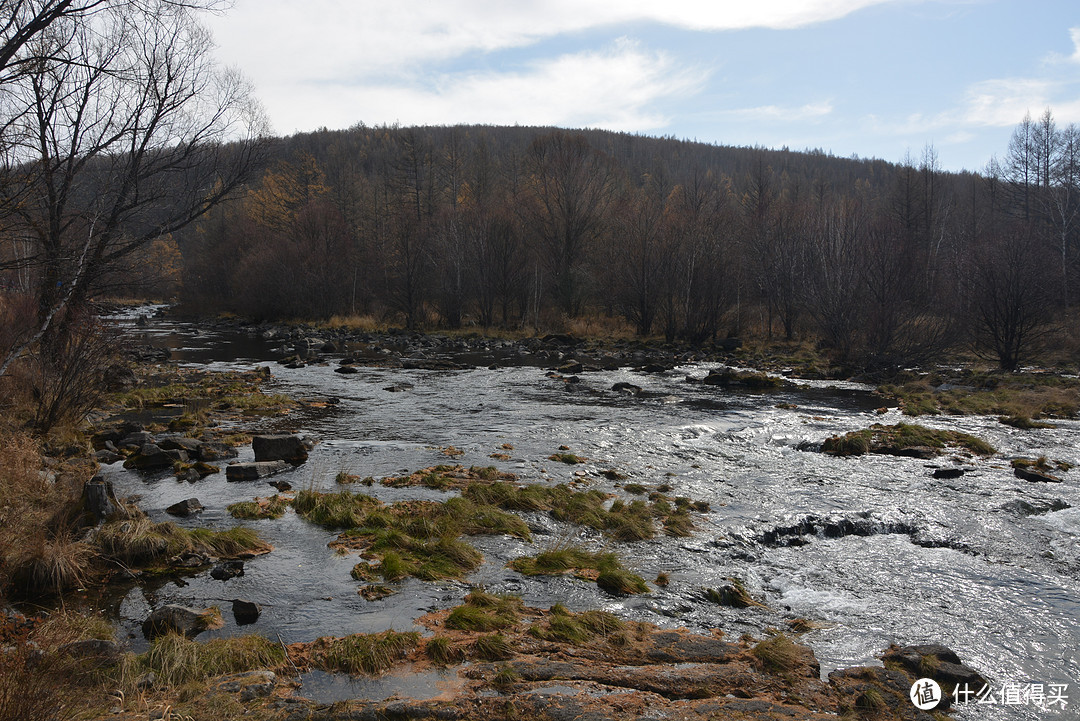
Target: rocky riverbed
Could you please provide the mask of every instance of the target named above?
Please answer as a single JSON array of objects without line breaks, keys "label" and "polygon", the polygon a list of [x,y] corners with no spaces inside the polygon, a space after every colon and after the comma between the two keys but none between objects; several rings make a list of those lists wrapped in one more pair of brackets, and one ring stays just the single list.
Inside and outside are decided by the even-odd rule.
[{"label": "rocky riverbed", "polygon": [[[251,630],[282,639],[300,657],[322,637],[418,632],[422,638],[396,660],[413,673],[347,681],[316,667],[304,672],[306,702],[277,700],[274,713],[361,717],[379,712],[504,715],[510,707],[556,719],[600,713],[612,695],[641,713],[708,716],[737,701],[748,718],[835,712],[867,693],[848,686],[875,678],[881,686],[862,706],[901,698],[900,661],[882,667],[881,653],[891,646],[944,643],[999,691],[1011,684],[1069,684],[1078,671],[1076,485],[1067,467],[1077,463],[1074,420],[1049,428],[1019,429],[985,416],[919,419],[935,431],[971,434],[995,448],[989,457],[957,446],[905,455],[834,456],[818,452],[827,439],[873,426],[895,428],[908,420],[865,385],[740,369],[722,347],[709,352],[586,344],[567,337],[514,340],[464,339],[403,334],[362,335],[222,324],[195,325],[155,320],[140,326],[124,318],[138,342],[188,369],[270,372],[262,390],[298,400],[285,416],[228,419],[216,432],[287,432],[317,440],[306,460],[264,480],[229,483],[222,473],[178,483],[174,469],[151,471],[107,465],[102,472],[120,494],[135,494],[154,520],[166,520],[168,507],[195,496],[206,510],[176,521],[183,527],[255,528],[276,550],[245,562],[245,574],[220,581],[206,567],[180,577],[136,583],[104,603],[139,648],[138,627],[152,610],[170,602],[202,608],[237,597],[261,604],[257,621],[243,625],[229,617],[199,638],[228,638]],[[268,481],[319,494],[364,493],[393,516],[394,504],[440,504],[468,494],[460,485],[382,483],[426,469],[460,464],[514,475],[518,485],[596,494],[602,515],[587,522],[551,507],[512,509],[529,534],[461,536],[483,559],[460,577],[358,580],[352,572],[364,550],[331,549],[341,530],[320,525],[287,506],[279,516],[237,521],[227,508],[285,492]],[[531,616],[515,632],[521,658],[490,662],[469,655],[432,671],[426,649],[440,618],[478,587],[519,598]],[[574,614],[600,610],[644,630],[639,645],[658,633],[721,641],[740,648],[724,656],[657,665],[597,643],[543,649],[528,629],[545,622],[557,604]],[[647,582],[646,593],[610,594],[585,572],[528,576],[507,566],[516,559],[573,545],[591,553],[613,551],[627,570]],[[781,630],[814,653],[794,676],[771,673],[747,654]],[[653,535],[619,539],[610,528],[632,509],[676,508],[686,498],[690,525],[672,535],[662,517],[653,516]],[[690,685],[699,672],[711,696],[676,698],[624,680],[653,678],[662,672]],[[1046,714],[1031,704],[956,711],[960,717],[1041,718]],[[1045,457],[1058,484],[1016,476],[1012,460]],[[757,707],[720,681],[729,674],[759,692]],[[726,604],[723,589],[737,583],[754,603]],[[236,462],[257,463],[254,448],[241,444]],[[389,595],[360,594],[371,585],[386,585]],[[943,660],[918,661],[925,672]],[[909,701],[886,707],[915,711]],[[356,696],[346,707],[323,707]]]}]

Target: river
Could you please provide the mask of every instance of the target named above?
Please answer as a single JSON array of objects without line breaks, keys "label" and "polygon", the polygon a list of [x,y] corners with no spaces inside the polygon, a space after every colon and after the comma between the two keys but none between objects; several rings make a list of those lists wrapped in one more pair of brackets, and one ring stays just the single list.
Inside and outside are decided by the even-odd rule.
[{"label": "river", "polygon": [[[788,618],[807,618],[818,627],[800,638],[818,655],[824,675],[833,669],[878,662],[874,656],[890,644],[943,643],[990,680],[997,695],[1010,684],[1068,684],[1068,709],[1041,711],[1030,703],[1009,706],[965,705],[957,718],[1075,718],[1080,704],[1080,546],[1080,471],[1070,471],[1061,484],[1030,483],[1013,477],[1010,458],[1043,456],[1080,466],[1076,421],[1060,421],[1054,429],[1018,430],[989,417],[922,417],[924,426],[972,432],[999,449],[991,459],[963,459],[967,474],[952,480],[933,479],[931,467],[952,465],[948,456],[934,462],[889,456],[838,458],[796,448],[872,424],[911,421],[894,408],[878,413],[882,400],[860,384],[809,382],[796,389],[752,393],[686,382],[686,376],[705,376],[708,364],[646,374],[628,368],[582,373],[576,385],[547,377],[543,368],[527,365],[445,372],[368,367],[353,375],[336,374],[332,363],[289,370],[271,363],[274,375],[263,389],[302,398],[336,397],[340,402],[265,421],[262,428],[296,430],[320,439],[307,462],[284,476],[294,487],[333,491],[338,471],[379,478],[446,462],[498,466],[526,482],[559,483],[577,479],[626,499],[633,497],[598,472],[613,468],[643,486],[671,485],[673,494],[709,502],[693,536],[620,544],[538,514],[524,514],[534,531],[534,544],[501,537],[471,538],[487,560],[465,583],[406,581],[386,600],[365,601],[349,573],[357,558],[337,554],[326,545],[336,535],[288,513],[279,520],[236,522],[224,510],[228,504],[275,492],[263,483],[227,483],[221,474],[193,484],[110,466],[104,471],[121,495],[134,495],[155,520],[172,520],[163,509],[195,495],[208,509],[181,524],[224,527],[248,522],[276,549],[247,563],[245,576],[222,582],[205,573],[127,588],[108,608],[138,646],[138,625],[151,609],[169,601],[202,607],[240,596],[265,604],[258,623],[238,628],[227,615],[225,628],[203,636],[257,632],[296,643],[325,635],[412,629],[416,616],[459,604],[470,583],[520,595],[530,605],[546,607],[558,601],[575,610],[598,608],[665,627],[720,628],[731,638],[786,626]],[[616,551],[627,566],[648,580],[666,572],[671,584],[641,596],[614,598],[579,578],[524,577],[504,567],[511,558],[570,541]],[[272,343],[243,333],[156,319],[137,329],[130,313],[115,320],[139,341],[171,349],[173,361],[213,369],[249,369],[278,358]],[[768,608],[732,609],[702,601],[702,588],[720,586],[737,576]],[[444,492],[376,485],[362,490],[388,502],[409,498],[447,498]],[[563,444],[590,462],[575,467],[547,460]],[[617,381],[642,387],[638,396],[611,391]],[[509,462],[489,459],[504,443],[513,445]],[[379,695],[378,684],[353,685],[350,692]],[[451,445],[465,453],[453,462],[439,449]],[[394,393],[384,389],[406,381],[412,389]],[[238,460],[253,459],[248,447]]]}]

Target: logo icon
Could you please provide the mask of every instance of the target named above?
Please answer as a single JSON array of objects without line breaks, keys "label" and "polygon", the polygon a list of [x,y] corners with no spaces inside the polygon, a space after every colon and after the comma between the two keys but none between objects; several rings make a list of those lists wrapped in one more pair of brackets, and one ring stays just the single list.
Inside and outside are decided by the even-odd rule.
[{"label": "logo icon", "polygon": [[921,678],[912,685],[909,695],[912,702],[916,708],[926,711],[936,708],[942,700],[942,694],[940,686],[933,679],[925,678]]}]

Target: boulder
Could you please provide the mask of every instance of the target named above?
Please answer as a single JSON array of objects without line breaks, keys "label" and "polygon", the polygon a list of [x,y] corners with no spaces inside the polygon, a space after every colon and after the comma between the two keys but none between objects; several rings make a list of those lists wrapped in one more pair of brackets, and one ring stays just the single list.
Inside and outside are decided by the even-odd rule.
[{"label": "boulder", "polygon": [[106,448],[94,452],[94,457],[96,461],[104,465],[109,465],[123,459],[123,456],[113,451]]},{"label": "boulder", "polygon": [[145,445],[153,442],[153,435],[146,431],[134,431],[115,442],[119,447],[126,448],[131,448],[138,449]]},{"label": "boulder", "polygon": [[613,391],[626,393],[634,395],[638,395],[642,392],[642,388],[631,383],[625,382],[618,382],[613,385],[611,389]]},{"label": "boulder", "polygon": [[175,436],[168,436],[158,440],[156,444],[158,447],[166,451],[175,450],[181,450],[193,457],[198,456],[203,442],[197,439],[187,437]]},{"label": "boulder", "polygon": [[142,630],[145,638],[152,639],[172,631],[192,639],[202,632],[219,624],[220,619],[212,609],[199,610],[174,604],[168,604],[153,611],[147,619],[142,623]]},{"label": "boulder", "polygon": [[226,466],[226,480],[232,482],[257,480],[290,469],[291,465],[285,461],[277,460],[275,461],[264,461],[241,463],[234,463]]},{"label": "boulder", "polygon": [[663,373],[671,370],[673,366],[666,364],[653,362],[645,365],[640,368],[640,371],[646,373]]},{"label": "boulder", "polygon": [[936,479],[955,479],[963,476],[966,470],[959,468],[940,468],[933,471],[932,477]]},{"label": "boulder", "polygon": [[241,703],[268,696],[273,692],[276,685],[276,676],[273,672],[265,670],[259,670],[239,673],[223,677],[217,688],[221,691],[229,693],[238,693]]},{"label": "boulder", "polygon": [[300,436],[289,434],[281,434],[279,435],[259,435],[253,437],[252,444],[256,461],[274,461],[281,460],[296,464],[307,461],[309,448]]},{"label": "boulder", "polygon": [[1034,470],[1030,468],[1015,467],[1014,474],[1017,478],[1030,482],[1061,483],[1062,479],[1052,475]]},{"label": "boulder", "polygon": [[138,452],[127,459],[124,464],[125,468],[140,470],[158,470],[172,467],[175,461],[188,462],[188,457],[186,452],[179,450],[165,450],[152,443],[147,443],[142,446]]},{"label": "boulder", "polygon": [[258,603],[244,599],[234,599],[232,603],[232,609],[237,625],[245,625],[253,623],[257,621],[261,613],[262,608]]},{"label": "boulder", "polygon": [[102,379],[106,389],[111,392],[115,392],[130,389],[137,385],[138,381],[133,371],[130,367],[119,364],[112,364],[105,369]]},{"label": "boulder", "polygon": [[113,424],[103,427],[95,432],[91,437],[91,442],[94,449],[99,450],[103,448],[116,451],[116,444],[120,444],[122,440],[134,433],[142,430],[141,425],[127,421],[123,421],[117,424]]},{"label": "boulder", "polygon": [[232,446],[219,441],[204,441],[198,450],[198,459],[203,462],[209,462],[216,461],[227,458],[235,458],[238,454],[237,450]]},{"label": "boulder", "polygon": [[355,374],[359,373],[359,368],[353,365],[343,365],[334,369],[334,372],[341,374]]},{"label": "boulder", "polygon": [[987,682],[978,672],[963,664],[955,652],[941,644],[924,644],[900,647],[892,646],[882,655],[882,661],[887,664],[891,662],[900,665],[917,678],[928,675],[948,690],[959,684],[967,684],[971,690],[977,691]]},{"label": "boulder", "polygon": [[203,476],[200,475],[198,471],[193,468],[186,468],[179,470],[176,474],[177,481],[184,481],[190,483],[194,483],[200,480]]},{"label": "boulder", "polygon": [[204,507],[197,498],[191,498],[175,503],[166,508],[166,512],[172,515],[183,517],[187,517],[196,512],[204,510]]},{"label": "boulder", "polygon": [[240,576],[244,576],[244,566],[243,561],[237,560],[229,560],[218,564],[211,570],[210,574],[212,578],[223,581]]}]

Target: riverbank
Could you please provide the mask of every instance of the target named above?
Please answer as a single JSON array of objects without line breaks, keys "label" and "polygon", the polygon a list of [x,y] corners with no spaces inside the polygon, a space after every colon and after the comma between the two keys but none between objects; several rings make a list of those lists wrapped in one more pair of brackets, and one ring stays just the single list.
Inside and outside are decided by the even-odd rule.
[{"label": "riverbank", "polygon": [[[937,491],[917,478],[917,466],[908,467],[903,459],[895,463],[836,460],[794,449],[804,436],[785,436],[802,425],[809,439],[820,441],[837,432],[868,425],[866,413],[875,418],[873,401],[861,390],[857,407],[834,405],[843,397],[823,386],[797,386],[790,382],[757,389],[726,372],[713,373],[712,362],[651,372],[644,369],[590,370],[585,362],[580,370],[547,371],[579,361],[576,351],[526,364],[472,363],[460,355],[444,358],[441,351],[411,350],[405,354],[383,345],[368,357],[349,341],[336,352],[319,352],[296,368],[286,368],[296,346],[286,349],[288,356],[269,352],[283,344],[280,339],[265,340],[266,355],[247,356],[239,365],[263,368],[262,359],[287,360],[280,366],[270,363],[265,396],[291,395],[302,400],[285,415],[248,416],[231,401],[229,410],[213,408],[215,404],[188,403],[183,399],[196,396],[189,390],[141,394],[144,400],[159,396],[162,404],[153,412],[165,414],[147,425],[154,440],[177,434],[198,441],[207,430],[219,435],[240,425],[249,434],[291,426],[299,430],[317,427],[324,442],[314,447],[311,461],[267,481],[283,480],[324,493],[336,493],[344,487],[335,477],[343,471],[364,486],[359,490],[378,496],[382,505],[368,507],[382,515],[394,504],[418,500],[445,505],[459,493],[452,482],[443,480],[451,471],[417,475],[418,484],[402,483],[401,468],[422,469],[449,461],[481,469],[492,462],[500,473],[517,471],[530,486],[551,487],[564,483],[581,490],[581,498],[593,498],[584,491],[600,493],[599,504],[614,517],[633,508],[672,506],[679,497],[706,503],[690,515],[698,527],[690,536],[668,535],[666,523],[656,519],[657,537],[631,542],[614,540],[630,568],[646,579],[658,579],[638,601],[606,594],[586,572],[545,580],[501,569],[514,558],[553,546],[571,532],[592,549],[600,550],[619,519],[598,516],[595,526],[569,525],[544,509],[520,513],[539,543],[535,548],[514,537],[495,537],[477,542],[476,549],[483,552],[484,564],[468,574],[468,580],[507,594],[517,593],[530,611],[515,624],[496,631],[526,650],[528,642],[551,642],[535,634],[548,635],[543,623],[568,615],[551,610],[560,594],[569,593],[571,614],[603,609],[636,630],[644,617],[660,621],[655,633],[671,633],[685,621],[692,629],[681,634],[708,638],[718,626],[747,654],[758,643],[748,638],[738,641],[745,634],[768,642],[768,627],[789,629],[787,622],[808,613],[815,623],[832,623],[827,612],[816,611],[762,573],[773,556],[792,555],[791,562],[800,566],[815,550],[839,562],[856,547],[849,544],[842,550],[829,550],[827,538],[857,537],[887,539],[890,534],[912,539],[920,549],[954,549],[975,559],[988,556],[988,549],[967,533],[966,526],[938,527],[942,519],[923,517],[924,510],[941,505],[936,495],[924,503],[917,496]],[[248,702],[239,702],[239,691],[218,692],[220,683],[208,681],[208,674],[198,674],[199,682],[184,681],[187,690],[140,689],[138,694],[162,708],[168,703],[197,718],[211,713],[205,705],[196,713],[194,703],[204,703],[203,696],[220,698],[219,703],[252,703],[274,718],[295,713],[361,715],[407,710],[414,714],[429,713],[437,702],[425,701],[405,690],[401,700],[379,700],[372,689],[393,686],[395,677],[406,690],[450,677],[462,685],[461,709],[482,709],[493,718],[504,712],[507,699],[529,711],[538,697],[555,710],[578,704],[586,710],[610,697],[628,692],[628,687],[618,685],[614,672],[604,675],[589,668],[577,669],[568,692],[559,678],[532,680],[534,661],[527,656],[491,662],[468,654],[478,638],[461,636],[460,643],[446,641],[452,659],[459,649],[464,664],[448,663],[449,670],[429,675],[427,638],[447,634],[445,627],[427,627],[421,621],[433,606],[446,613],[468,593],[467,583],[453,579],[444,582],[409,579],[389,583],[399,592],[381,601],[357,598],[358,590],[376,584],[348,577],[358,558],[341,555],[325,546],[336,534],[322,536],[300,554],[281,540],[310,535],[313,524],[286,505],[284,517],[241,523],[273,538],[276,551],[247,563],[247,576],[222,582],[208,580],[205,565],[161,589],[153,583],[147,594],[158,605],[179,595],[208,600],[214,596],[240,596],[268,586],[261,585],[285,572],[301,594],[278,588],[277,595],[290,601],[267,609],[264,629],[284,629],[290,657],[306,677],[313,702],[276,700],[276,695],[288,692],[289,662],[269,664],[275,674],[274,699],[261,697],[255,690]],[[358,693],[369,700],[327,709],[327,692],[312,675],[328,671],[307,671],[302,662],[315,640],[293,641],[304,622],[319,624],[312,633],[325,636],[324,627],[339,627],[333,634],[356,639],[354,646],[366,646],[362,638],[378,637],[380,625],[409,630],[409,624],[418,621],[421,637],[375,686],[360,684]],[[152,472],[115,471],[111,478],[144,495],[145,508],[156,518],[175,500],[196,490],[210,510],[201,516],[219,526],[237,525],[219,513],[242,498],[264,497],[269,491],[255,491],[253,486],[224,483],[221,474],[208,476],[191,486],[176,481],[175,468]],[[819,478],[833,486],[827,496],[804,483],[781,482],[774,488],[758,487],[757,477],[746,474],[746,453],[760,458],[763,449],[739,440],[755,438],[736,427],[727,435],[714,434],[705,424],[734,416],[743,425],[758,417],[772,419],[763,438],[765,453],[781,452],[793,459],[785,466],[775,466],[767,473],[779,481],[792,476]],[[671,670],[618,657],[604,635],[583,645],[571,643],[564,649],[550,648],[542,653],[572,660],[594,658],[591,653],[609,654],[619,665],[640,667],[639,678]],[[702,596],[703,588],[720,588],[720,578],[743,577],[756,600],[772,605],[734,609]],[[1002,489],[995,470],[1002,461],[966,459],[964,481],[957,485],[968,499],[980,498],[982,485]],[[804,514],[813,507],[813,497],[823,497],[833,504],[838,494],[862,493],[844,506],[851,511],[818,512],[810,521],[799,517],[789,521],[787,514]],[[675,715],[706,713],[689,703],[711,699],[714,705],[729,703],[726,693],[721,697],[656,700],[663,705],[676,701],[684,706],[655,706]],[[242,633],[225,611],[225,629],[206,632],[211,640],[195,642],[199,648],[215,648]],[[1062,507],[1042,498],[1042,484],[1029,484],[1021,496],[1036,515]],[[860,468],[890,480],[882,483],[880,503],[861,491]],[[897,484],[917,492],[905,494],[906,502],[914,504],[897,519],[888,514],[895,501],[887,486]],[[945,640],[967,659],[966,635],[917,632],[918,640]],[[780,696],[760,695],[754,699],[774,705],[761,711],[778,714],[785,705],[800,709],[798,713],[818,713],[809,706],[794,704]],[[469,365],[473,370],[441,370],[437,366],[405,368],[405,363],[419,352],[424,354],[423,360]],[[208,413],[201,427],[169,429],[171,422],[185,416],[185,408],[196,416],[205,408]],[[821,637],[839,636],[841,629],[810,629],[809,638],[819,645]],[[467,679],[468,669],[484,663],[493,664],[490,675]],[[1062,431],[1051,429],[1015,430],[1031,437],[1056,437]],[[1015,429],[1006,425],[988,426],[980,418],[979,427],[996,437]],[[141,672],[128,678],[135,682],[151,669],[148,657],[136,664]],[[1016,440],[1001,443],[1000,436],[993,441],[1006,454],[1015,453]],[[394,483],[363,485],[363,479],[368,476],[397,479]],[[615,429],[625,428],[627,442],[612,433],[611,418],[621,419]],[[866,665],[825,661],[827,673],[838,666],[860,668]],[[240,444],[241,463],[249,462],[250,440]],[[783,693],[783,674],[765,678]],[[868,648],[862,659],[880,652],[889,641]],[[295,566],[323,565],[322,569],[309,575]],[[687,383],[686,375],[701,381],[713,375],[715,384]],[[375,633],[354,634],[355,625],[376,629]],[[839,709],[839,696],[829,696],[831,705],[821,709]],[[191,367],[174,370],[180,375],[199,374]],[[699,662],[723,667],[720,677],[730,668],[715,660]],[[1072,455],[1053,453],[1049,458],[1070,461]],[[883,419],[893,423],[900,411],[892,410]],[[755,690],[765,682],[759,677],[749,677]],[[648,700],[656,690],[636,688]],[[138,411],[132,399],[123,412]],[[761,522],[742,528],[756,514]],[[924,558],[940,566],[948,559]],[[290,626],[278,624],[299,613]],[[986,518],[984,509],[972,509],[979,518]],[[270,703],[287,704],[270,709],[260,705]],[[224,352],[235,352],[231,345],[222,345]],[[1055,564],[1071,562],[1065,554]],[[666,434],[652,440],[657,428]],[[545,352],[564,352],[554,348],[539,348]],[[351,366],[353,373],[335,372]],[[319,603],[320,589],[328,598]],[[235,689],[235,680],[222,682]],[[740,663],[754,663],[744,655]],[[538,435],[534,427],[546,426]],[[132,603],[132,593],[123,602]],[[1026,526],[1017,530],[1030,533]]]}]

